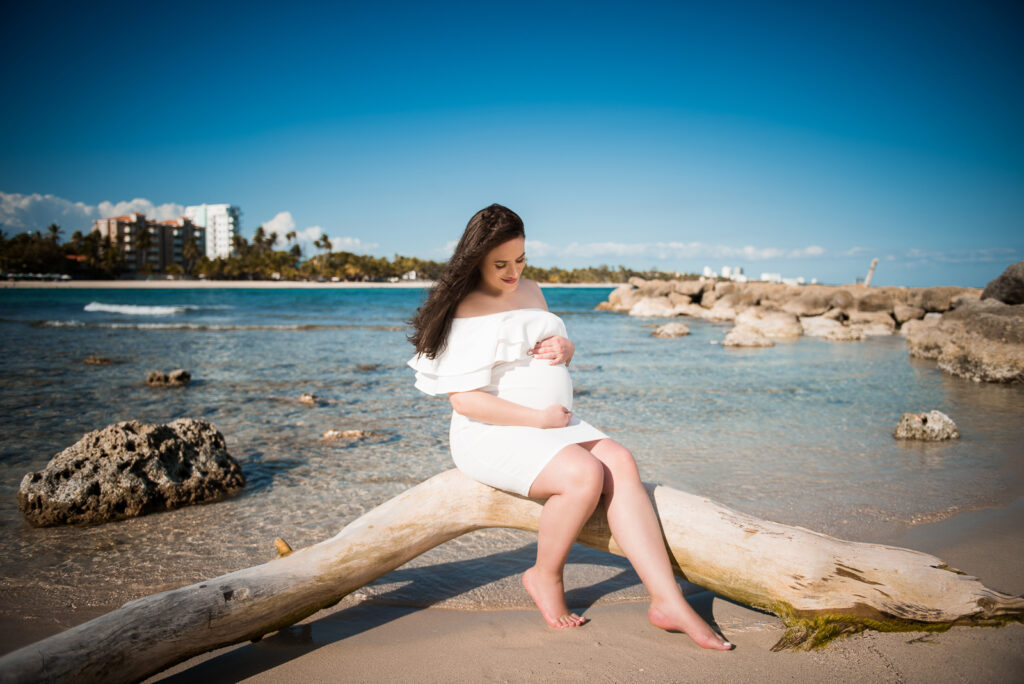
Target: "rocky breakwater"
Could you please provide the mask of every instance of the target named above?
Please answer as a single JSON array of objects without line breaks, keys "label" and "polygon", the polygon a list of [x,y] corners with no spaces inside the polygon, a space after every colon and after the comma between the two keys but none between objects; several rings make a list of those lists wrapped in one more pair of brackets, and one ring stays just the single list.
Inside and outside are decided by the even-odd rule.
[{"label": "rocky breakwater", "polygon": [[940,368],[951,374],[977,381],[996,382],[1024,382],[1024,261],[1010,266],[998,277],[988,284],[978,300],[961,301],[959,306],[941,316],[927,316],[923,320],[908,322],[902,331],[907,339],[910,355],[919,358],[936,360]]},{"label": "rocky breakwater", "polygon": [[221,499],[240,490],[246,484],[240,466],[228,453],[222,434],[206,420],[180,419],[165,425],[147,425],[135,421],[121,422],[89,433],[76,443],[54,456],[43,470],[27,474],[22,480],[18,494],[18,506],[29,522],[37,527],[64,524],[94,524]]},{"label": "rocky breakwater", "polygon": [[807,335],[838,342],[860,341],[870,336],[905,334],[912,357],[936,359],[943,371],[981,381],[1024,382],[1024,262],[1014,265],[986,288],[984,299],[980,289],[956,287],[915,288],[811,285],[802,286],[757,282],[740,283],[710,279],[688,280],[645,280],[637,277],[612,291],[597,309],[627,313],[632,316],[664,318],[686,316],[717,322],[733,322],[735,334],[723,341],[723,346],[770,346],[772,342]]}]

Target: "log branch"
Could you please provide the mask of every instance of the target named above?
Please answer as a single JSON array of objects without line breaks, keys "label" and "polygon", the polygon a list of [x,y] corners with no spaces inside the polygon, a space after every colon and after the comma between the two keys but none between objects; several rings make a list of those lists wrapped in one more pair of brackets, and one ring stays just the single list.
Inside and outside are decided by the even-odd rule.
[{"label": "log branch", "polygon": [[[445,541],[477,529],[504,527],[536,532],[542,502],[494,490],[450,469],[408,490],[353,521],[332,538],[266,563],[196,584],[135,600],[112,612],[0,658],[0,682],[44,681],[135,682],[201,653],[248,640],[256,640],[334,604],[353,591]],[[727,598],[777,614],[790,629],[775,648],[818,645],[833,637],[869,628],[887,630],[947,629],[953,624],[996,624],[1024,617],[1024,598],[997,592],[929,555],[901,548],[844,541],[804,529],[756,519],[701,497],[662,486],[648,485],[677,574]],[[600,508],[582,530],[580,543],[622,556]]]}]

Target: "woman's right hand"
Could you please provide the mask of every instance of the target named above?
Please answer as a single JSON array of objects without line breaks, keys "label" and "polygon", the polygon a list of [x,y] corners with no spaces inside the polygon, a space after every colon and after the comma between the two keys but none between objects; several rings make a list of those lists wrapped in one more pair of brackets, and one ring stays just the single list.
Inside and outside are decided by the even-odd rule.
[{"label": "woman's right hand", "polygon": [[544,429],[555,428],[562,428],[567,426],[571,418],[572,414],[570,410],[563,406],[556,404],[539,411],[538,423],[536,427]]}]

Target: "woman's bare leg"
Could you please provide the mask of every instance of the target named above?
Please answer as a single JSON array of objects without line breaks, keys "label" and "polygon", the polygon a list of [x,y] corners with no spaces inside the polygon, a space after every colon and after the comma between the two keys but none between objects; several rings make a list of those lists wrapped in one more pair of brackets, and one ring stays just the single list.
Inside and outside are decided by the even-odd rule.
[{"label": "woman's bare leg", "polygon": [[538,530],[537,557],[535,565],[524,573],[523,583],[549,625],[556,628],[574,627],[585,623],[584,619],[568,610],[564,599],[563,570],[570,548],[585,523],[593,513],[600,499],[605,475],[603,464],[588,451],[577,445],[571,445],[562,449],[539,474],[531,486],[529,494],[533,498],[547,498],[541,513]]},{"label": "woman's bare leg", "polygon": [[682,594],[672,571],[659,522],[640,478],[633,456],[625,447],[610,439],[584,444],[605,466],[603,497],[612,534],[630,561],[650,595],[649,620],[662,629],[684,631],[701,647],[723,650],[731,649],[731,645],[719,636],[692,608]]}]

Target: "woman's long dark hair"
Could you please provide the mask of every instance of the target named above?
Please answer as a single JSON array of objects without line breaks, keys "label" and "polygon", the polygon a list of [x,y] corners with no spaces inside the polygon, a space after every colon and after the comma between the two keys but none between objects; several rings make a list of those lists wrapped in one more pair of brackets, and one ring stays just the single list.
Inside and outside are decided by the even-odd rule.
[{"label": "woman's long dark hair", "polygon": [[513,211],[499,204],[492,204],[476,213],[470,220],[452,256],[424,302],[410,322],[414,330],[407,339],[415,346],[417,352],[431,359],[443,352],[458,304],[479,285],[480,275],[479,268],[484,257],[490,250],[510,240],[525,236],[524,225],[521,218]]}]

